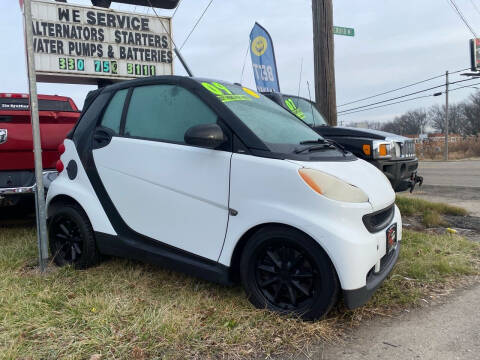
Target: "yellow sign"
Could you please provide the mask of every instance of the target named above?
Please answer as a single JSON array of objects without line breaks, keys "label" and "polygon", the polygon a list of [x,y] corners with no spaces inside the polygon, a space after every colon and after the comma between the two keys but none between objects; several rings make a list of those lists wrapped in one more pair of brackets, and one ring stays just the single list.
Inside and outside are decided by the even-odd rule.
[{"label": "yellow sign", "polygon": [[260,56],[261,56],[266,52],[268,45],[267,41],[264,36],[259,36],[255,38],[252,43],[252,51],[255,55]]}]

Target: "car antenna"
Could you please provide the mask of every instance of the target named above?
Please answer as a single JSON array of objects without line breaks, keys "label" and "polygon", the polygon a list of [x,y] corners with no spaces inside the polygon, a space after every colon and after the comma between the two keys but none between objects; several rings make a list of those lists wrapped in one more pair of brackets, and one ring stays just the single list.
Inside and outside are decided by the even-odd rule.
[{"label": "car antenna", "polygon": [[307,81],[307,86],[309,95],[309,99],[311,108],[312,115],[312,119],[314,127],[316,126],[315,121],[314,113],[313,108],[313,104],[311,99],[311,95],[309,81]]},{"label": "car antenna", "polygon": [[[167,31],[162,21],[160,21],[161,24],[163,28],[167,34],[174,47],[174,51],[181,63],[184,68],[189,76],[189,77],[193,77],[193,74],[186,62],[184,58],[181,54],[179,49],[178,48],[171,35],[171,32]],[[157,13],[150,0],[148,0],[153,11],[156,16],[156,17],[160,18],[160,17]]]},{"label": "car antenna", "polygon": [[303,64],[303,56],[301,59],[301,63],[299,79],[299,83],[297,97],[297,104],[294,105],[298,108],[300,94],[301,82],[302,78]]}]

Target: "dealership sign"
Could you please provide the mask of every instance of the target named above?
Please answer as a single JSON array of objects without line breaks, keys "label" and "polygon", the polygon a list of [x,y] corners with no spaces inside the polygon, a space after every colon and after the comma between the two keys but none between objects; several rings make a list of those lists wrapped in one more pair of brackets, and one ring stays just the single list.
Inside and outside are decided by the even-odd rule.
[{"label": "dealership sign", "polygon": [[166,17],[156,17],[101,8],[80,6],[42,0],[32,0],[33,42],[37,80],[44,82],[55,82],[97,84],[99,80],[125,80],[144,76],[173,75],[173,59],[171,39],[171,19]]}]

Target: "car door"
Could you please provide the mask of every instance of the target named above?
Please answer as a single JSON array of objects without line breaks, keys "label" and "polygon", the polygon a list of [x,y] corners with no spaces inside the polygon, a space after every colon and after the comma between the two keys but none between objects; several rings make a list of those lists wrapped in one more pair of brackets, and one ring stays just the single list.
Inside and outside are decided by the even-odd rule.
[{"label": "car door", "polygon": [[[129,228],[140,234],[157,241],[205,258],[217,261],[224,241],[228,219],[229,180],[231,152],[191,146],[184,143],[184,134],[191,126],[218,122],[218,115],[196,95],[179,85],[160,84],[141,86],[131,89],[131,95],[127,97],[127,89],[117,92],[106,109],[101,122],[102,129],[114,135],[107,145],[93,150],[93,157],[100,179],[118,213]],[[128,109],[121,106],[130,97]],[[124,123],[120,126],[123,112]]]}]

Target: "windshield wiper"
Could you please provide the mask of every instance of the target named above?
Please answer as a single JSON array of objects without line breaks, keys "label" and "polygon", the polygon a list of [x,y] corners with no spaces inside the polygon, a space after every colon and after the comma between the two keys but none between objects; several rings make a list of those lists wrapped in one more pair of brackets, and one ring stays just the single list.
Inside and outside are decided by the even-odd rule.
[{"label": "windshield wiper", "polygon": [[309,140],[301,141],[300,144],[301,145],[319,144],[325,144],[328,142],[323,139],[319,138],[315,140]]},{"label": "windshield wiper", "polygon": [[338,148],[342,151],[344,158],[349,152],[344,146],[337,142],[333,140],[328,140],[328,143],[333,146]]},{"label": "windshield wiper", "polygon": [[305,152],[310,152],[318,150],[333,149],[335,149],[335,146],[331,144],[325,143],[327,142],[323,143],[313,142],[315,143],[312,143],[317,145],[313,145],[303,148],[299,148],[295,149],[294,153],[299,154]]}]

